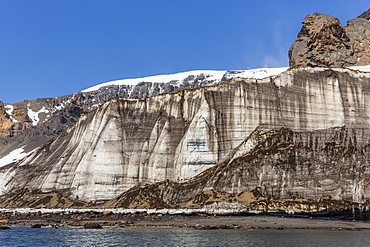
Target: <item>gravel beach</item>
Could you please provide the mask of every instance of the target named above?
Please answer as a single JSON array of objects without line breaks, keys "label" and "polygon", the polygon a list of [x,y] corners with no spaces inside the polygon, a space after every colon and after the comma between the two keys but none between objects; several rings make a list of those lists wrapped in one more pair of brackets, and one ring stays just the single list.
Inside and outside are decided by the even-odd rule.
[{"label": "gravel beach", "polygon": [[360,221],[350,221],[327,219],[323,219],[311,217],[268,216],[264,215],[228,216],[219,216],[202,214],[184,215],[156,214],[137,213],[135,214],[115,214],[110,211],[106,211],[102,213],[96,213],[92,212],[88,213],[68,214],[61,213],[59,214],[44,214],[40,212],[32,213],[0,212],[0,226],[23,225],[34,225],[38,224],[42,226],[82,226],[92,223],[96,223],[102,226],[109,226],[132,227],[138,226],[157,227],[189,227],[203,229],[226,229],[235,228],[258,229],[275,229],[279,230],[290,229],[322,229],[345,230],[357,230],[370,229],[370,222]]}]

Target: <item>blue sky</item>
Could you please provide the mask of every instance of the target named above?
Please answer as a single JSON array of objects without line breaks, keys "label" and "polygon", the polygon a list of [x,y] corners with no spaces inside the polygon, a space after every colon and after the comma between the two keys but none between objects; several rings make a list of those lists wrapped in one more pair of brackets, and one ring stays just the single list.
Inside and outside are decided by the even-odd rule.
[{"label": "blue sky", "polygon": [[288,49],[295,39],[302,25],[301,22],[308,13],[319,12],[335,16],[344,24],[348,20],[356,17],[369,8],[368,0],[347,1],[337,0],[286,1],[218,0],[85,0],[0,0],[0,102],[13,103],[28,99],[59,96],[73,93],[103,82],[119,79],[170,73],[199,69],[228,70],[238,70],[265,67],[279,67],[288,66]]}]

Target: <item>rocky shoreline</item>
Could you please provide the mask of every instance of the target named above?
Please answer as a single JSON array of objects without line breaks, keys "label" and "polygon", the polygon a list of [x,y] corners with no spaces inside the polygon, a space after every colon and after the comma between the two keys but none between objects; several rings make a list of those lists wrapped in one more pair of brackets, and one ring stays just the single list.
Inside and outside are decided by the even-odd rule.
[{"label": "rocky shoreline", "polygon": [[114,213],[110,210],[102,212],[68,213],[43,213],[40,211],[31,213],[7,212],[0,212],[0,226],[4,227],[18,225],[24,225],[37,228],[48,227],[73,226],[77,227],[94,228],[97,226],[138,227],[184,227],[200,229],[265,229],[274,229],[278,230],[291,229],[321,229],[344,230],[370,230],[370,222],[345,220],[327,219],[316,217],[294,216],[253,215],[209,215],[202,213],[197,213],[189,215],[183,214],[148,214],[145,212],[123,214],[121,213]]}]

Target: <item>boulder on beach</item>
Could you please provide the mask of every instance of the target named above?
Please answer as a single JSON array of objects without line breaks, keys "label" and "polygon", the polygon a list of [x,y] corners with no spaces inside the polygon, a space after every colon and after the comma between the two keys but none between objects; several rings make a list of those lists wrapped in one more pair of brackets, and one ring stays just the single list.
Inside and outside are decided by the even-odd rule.
[{"label": "boulder on beach", "polygon": [[35,224],[30,227],[32,228],[41,228],[41,224]]},{"label": "boulder on beach", "polygon": [[87,229],[102,229],[102,226],[97,223],[88,223],[84,225],[84,228]]}]

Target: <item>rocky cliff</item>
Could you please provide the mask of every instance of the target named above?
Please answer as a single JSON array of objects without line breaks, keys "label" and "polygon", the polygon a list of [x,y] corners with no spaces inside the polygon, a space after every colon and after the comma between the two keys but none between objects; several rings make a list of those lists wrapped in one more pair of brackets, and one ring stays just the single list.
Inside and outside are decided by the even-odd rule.
[{"label": "rocky cliff", "polygon": [[266,206],[288,209],[284,202],[301,201],[295,207],[311,207],[323,198],[330,198],[330,202],[337,201],[341,206],[351,203],[367,203],[369,199],[369,175],[368,167],[370,108],[367,101],[369,97],[370,73],[355,71],[347,69],[297,68],[272,77],[259,80],[234,78],[216,86],[185,90],[144,99],[132,99],[116,98],[106,102],[93,112],[82,117],[74,127],[38,149],[20,162],[0,168],[0,188],[2,194],[20,191],[58,192],[72,200],[93,201],[104,201],[114,198],[106,206],[141,207],[181,207],[216,203],[221,196],[233,203],[247,207],[262,208]]},{"label": "rocky cliff", "polygon": [[358,17],[349,21],[346,26],[342,26],[338,19],[328,15],[317,13],[310,14],[305,17],[303,21],[303,26],[296,40],[291,47],[289,51],[290,67],[299,66],[306,66],[315,67],[319,66],[330,67],[344,67],[370,64],[370,33],[369,10]]},{"label": "rocky cliff", "polygon": [[368,163],[369,147],[363,140],[369,140],[369,133],[364,129],[353,130],[342,127],[311,131],[293,131],[285,128],[269,131],[256,131],[251,134],[247,141],[258,140],[258,144],[249,152],[244,152],[242,156],[233,157],[183,183],[169,181],[141,186],[137,186],[108,202],[103,205],[107,207],[142,208],[154,207],[175,208],[219,208],[255,211],[256,210],[271,212],[307,213],[343,210],[350,210],[354,207],[364,210],[369,207],[369,188],[370,184]]}]

